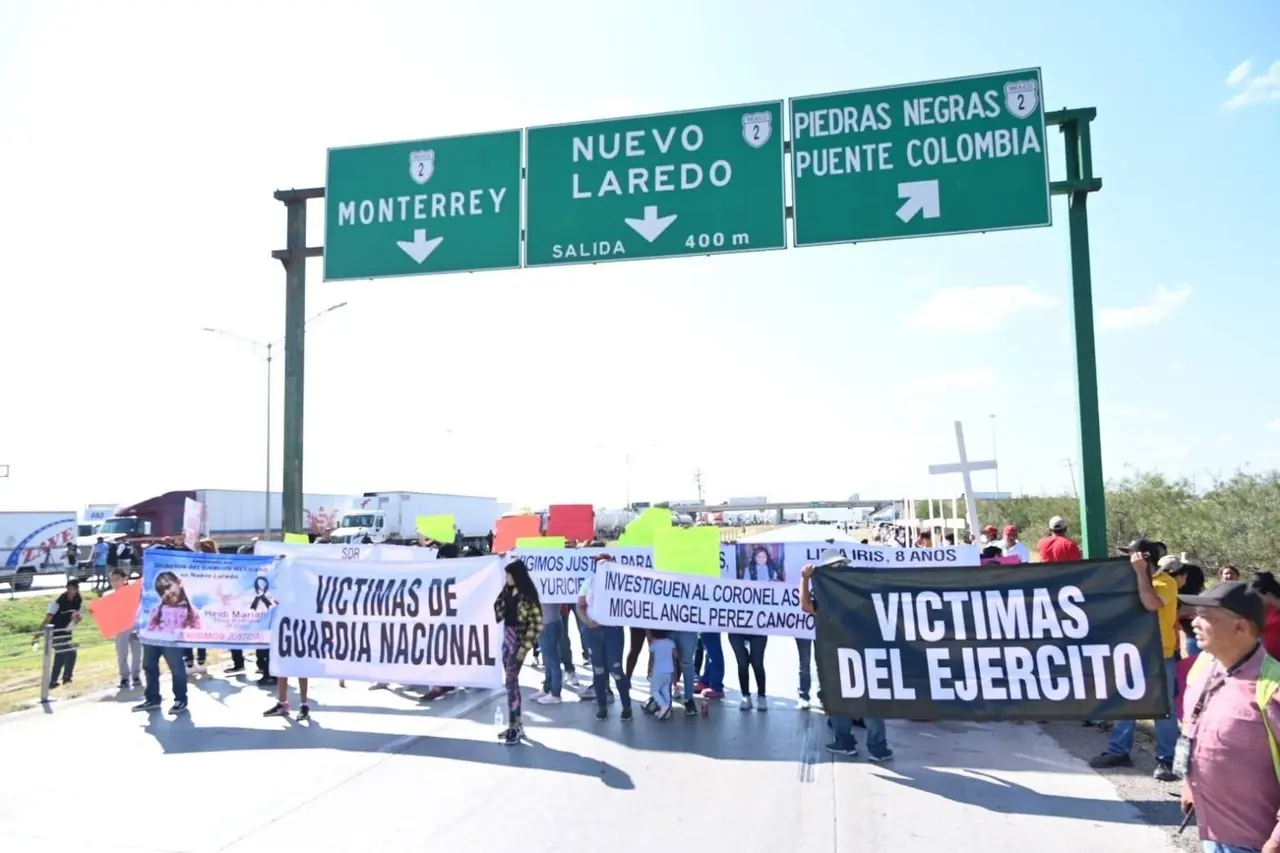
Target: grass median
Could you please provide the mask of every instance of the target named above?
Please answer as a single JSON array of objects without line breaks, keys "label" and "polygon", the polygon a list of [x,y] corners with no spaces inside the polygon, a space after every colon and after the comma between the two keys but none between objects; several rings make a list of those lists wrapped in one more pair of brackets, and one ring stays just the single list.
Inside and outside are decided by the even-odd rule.
[{"label": "grass median", "polygon": [[[27,597],[0,601],[0,714],[31,705],[38,700],[43,676],[44,653],[40,627],[50,602],[60,593],[52,593],[47,596]],[[98,598],[97,593],[84,594],[86,617],[75,628],[72,637],[78,652],[73,685],[56,688],[51,694],[63,698],[82,695],[115,683],[118,678],[113,641],[102,637],[97,626],[87,614],[87,603]]]}]

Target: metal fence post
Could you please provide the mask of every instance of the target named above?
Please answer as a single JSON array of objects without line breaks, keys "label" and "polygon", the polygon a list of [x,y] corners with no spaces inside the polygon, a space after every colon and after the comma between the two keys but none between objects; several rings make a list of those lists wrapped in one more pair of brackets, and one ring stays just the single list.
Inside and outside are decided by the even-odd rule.
[{"label": "metal fence post", "polygon": [[40,704],[46,704],[50,701],[49,697],[53,655],[53,625],[46,625],[43,629],[44,645],[43,650],[42,673],[40,689]]}]

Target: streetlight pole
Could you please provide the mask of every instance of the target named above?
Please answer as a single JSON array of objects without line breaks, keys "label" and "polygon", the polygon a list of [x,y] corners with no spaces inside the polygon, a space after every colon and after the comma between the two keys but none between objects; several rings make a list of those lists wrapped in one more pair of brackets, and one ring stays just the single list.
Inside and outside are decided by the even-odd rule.
[{"label": "streetlight pole", "polygon": [[[220,329],[205,327],[203,331],[249,344],[255,350],[260,347],[266,350],[266,421],[265,454],[264,517],[263,539],[269,539],[271,534],[271,471],[272,377],[273,348],[283,341],[283,337],[271,342],[261,342],[225,331]],[[346,306],[346,301],[331,306],[305,320],[304,327],[323,316]],[[282,516],[282,535],[284,526]]]}]

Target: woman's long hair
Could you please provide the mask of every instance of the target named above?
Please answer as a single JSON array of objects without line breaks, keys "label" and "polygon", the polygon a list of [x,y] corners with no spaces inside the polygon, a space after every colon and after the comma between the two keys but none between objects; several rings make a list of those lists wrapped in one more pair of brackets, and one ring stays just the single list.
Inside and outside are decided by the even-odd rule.
[{"label": "woman's long hair", "polygon": [[506,572],[511,575],[517,593],[524,599],[540,606],[540,600],[536,584],[532,580],[527,567],[523,560],[517,559],[506,565]]}]

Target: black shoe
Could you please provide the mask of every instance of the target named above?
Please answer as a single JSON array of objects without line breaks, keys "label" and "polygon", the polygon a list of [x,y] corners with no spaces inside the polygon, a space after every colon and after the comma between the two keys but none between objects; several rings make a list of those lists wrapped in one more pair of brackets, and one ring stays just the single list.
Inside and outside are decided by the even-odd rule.
[{"label": "black shoe", "polygon": [[169,710],[169,714],[176,715],[187,712],[188,708],[188,702],[185,700],[178,700],[180,701],[175,701]]},{"label": "black shoe", "polygon": [[50,689],[54,689],[59,686],[59,682],[53,679],[48,685]]},{"label": "black shoe", "polygon": [[286,703],[277,702],[273,706],[263,713],[263,717],[289,717],[290,709]]},{"label": "black shoe", "polygon": [[300,721],[306,721],[310,719],[310,709],[308,704],[304,703],[300,705],[297,718]]},{"label": "black shoe", "polygon": [[118,685],[118,689],[122,691],[129,689],[129,681],[126,679],[121,679]]},{"label": "black shoe", "polygon": [[1158,781],[1165,782],[1175,782],[1180,780],[1179,775],[1173,771],[1171,764],[1168,762],[1158,761],[1153,774],[1153,778]]},{"label": "black shoe", "polygon": [[630,721],[633,719],[633,715],[632,708],[629,707],[622,710],[620,716],[620,720],[624,722]]},{"label": "black shoe", "polygon": [[607,720],[608,714],[607,707],[598,707],[595,715],[597,720]]},{"label": "black shoe", "polygon": [[134,706],[131,710],[135,712],[146,712],[158,710],[162,707],[162,702],[158,701],[144,701]]},{"label": "black shoe", "polygon": [[225,674],[230,675],[241,674],[245,672],[246,668],[244,664],[240,664],[232,663],[224,672]]},{"label": "black shoe", "polygon": [[1089,767],[1096,769],[1107,769],[1133,766],[1132,757],[1128,754],[1117,754],[1109,752],[1104,752],[1089,761]]},{"label": "black shoe", "polygon": [[699,711],[696,703],[692,700],[684,701],[684,712],[686,717],[695,717],[699,715]]},{"label": "black shoe", "polygon": [[277,685],[277,678],[268,674],[262,676],[258,679],[257,684],[262,687],[271,687]]},{"label": "black shoe", "polygon": [[143,687],[143,683],[141,679],[133,679],[131,686],[133,689],[137,689]]}]

